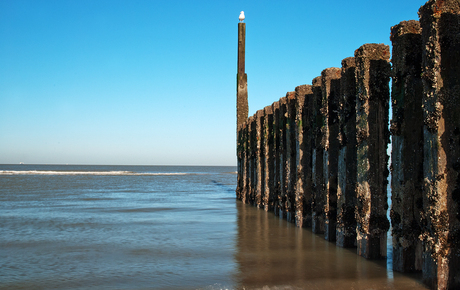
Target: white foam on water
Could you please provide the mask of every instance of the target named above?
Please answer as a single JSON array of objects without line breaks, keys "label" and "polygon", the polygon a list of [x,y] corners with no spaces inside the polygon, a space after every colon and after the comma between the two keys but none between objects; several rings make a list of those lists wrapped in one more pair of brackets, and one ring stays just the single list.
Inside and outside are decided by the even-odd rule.
[{"label": "white foam on water", "polygon": [[170,176],[191,175],[188,173],[180,173],[176,172],[170,173],[159,173],[143,172],[121,171],[49,171],[33,170],[27,171],[5,170],[0,170],[0,175],[82,175],[115,176]]}]

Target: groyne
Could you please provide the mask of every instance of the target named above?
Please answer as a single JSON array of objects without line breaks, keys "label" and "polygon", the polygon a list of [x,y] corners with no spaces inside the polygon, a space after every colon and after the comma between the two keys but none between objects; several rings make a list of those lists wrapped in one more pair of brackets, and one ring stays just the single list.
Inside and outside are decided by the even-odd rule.
[{"label": "groyne", "polygon": [[[247,118],[238,115],[237,143],[238,171],[237,199],[273,213],[302,227],[310,227],[313,233],[324,235],[325,239],[343,247],[356,247],[357,254],[369,259],[386,258],[387,235],[389,230],[387,193],[388,179],[391,170],[391,204],[390,215],[393,244],[393,269],[402,272],[422,271],[424,282],[433,289],[460,289],[460,0],[431,0],[419,9],[420,21],[404,21],[391,28],[392,51],[390,60],[390,47],[383,44],[364,44],[355,51],[354,56],[343,59],[341,68],[327,68],[308,85],[299,86],[278,101]],[[238,81],[244,75],[244,91],[247,95],[246,83],[247,79],[244,69],[238,71]],[[391,137],[391,163],[386,152]],[[238,104],[244,101],[238,88]]]}]

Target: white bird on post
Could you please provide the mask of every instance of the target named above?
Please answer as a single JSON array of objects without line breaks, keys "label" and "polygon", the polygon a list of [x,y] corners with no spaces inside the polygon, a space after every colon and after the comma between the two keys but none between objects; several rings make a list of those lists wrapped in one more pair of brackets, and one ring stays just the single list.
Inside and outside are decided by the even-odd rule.
[{"label": "white bird on post", "polygon": [[245,18],[244,11],[241,11],[239,17],[240,22],[243,22]]}]

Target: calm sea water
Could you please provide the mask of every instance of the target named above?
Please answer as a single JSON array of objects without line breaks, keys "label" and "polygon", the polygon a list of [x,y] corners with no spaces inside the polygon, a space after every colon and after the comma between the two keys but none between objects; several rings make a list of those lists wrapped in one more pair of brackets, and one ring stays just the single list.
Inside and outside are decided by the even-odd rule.
[{"label": "calm sea water", "polygon": [[395,273],[388,269],[386,261],[368,261],[356,255],[354,250],[338,248],[306,229],[299,229],[273,215],[235,201],[236,167],[116,166],[0,165],[0,289],[259,289],[424,289],[417,276],[408,276]]}]

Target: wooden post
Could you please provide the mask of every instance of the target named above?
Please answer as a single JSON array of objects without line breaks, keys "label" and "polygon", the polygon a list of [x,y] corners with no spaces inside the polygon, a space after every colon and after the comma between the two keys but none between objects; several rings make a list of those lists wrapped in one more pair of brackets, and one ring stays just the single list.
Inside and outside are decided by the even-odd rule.
[{"label": "wooden post", "polygon": [[423,119],[422,102],[423,90],[421,74],[422,70],[421,62],[422,58],[421,32],[419,21],[412,20],[403,22],[391,28],[391,40],[393,45],[392,62],[393,66],[392,77],[392,110],[393,114],[391,124],[392,143],[391,170],[392,208],[390,214],[392,224],[393,264],[393,269],[402,272],[422,271],[422,244],[419,238],[421,231],[421,213],[423,204],[422,197],[423,175]]},{"label": "wooden post", "polygon": [[263,157],[263,150],[264,152],[263,144],[263,140],[264,136],[263,132],[264,110],[258,110],[255,115],[256,130],[255,135],[256,136],[255,141],[255,169],[256,173],[255,178],[256,182],[255,191],[255,200],[254,205],[259,208],[263,207],[263,203],[262,196],[264,188],[264,178],[265,163]]},{"label": "wooden post", "polygon": [[424,281],[434,289],[460,289],[460,104],[460,0],[429,0],[419,11],[422,34],[422,46],[424,50],[422,56],[422,77],[424,93],[423,99],[424,129],[424,184],[423,203],[425,219],[425,226],[423,230],[424,258],[422,270]]},{"label": "wooden post", "polygon": [[264,169],[264,188],[263,203],[265,211],[273,211],[274,179],[275,179],[274,174],[274,144],[273,111],[273,106],[268,106],[264,108],[264,114],[263,131],[264,135],[263,142]]},{"label": "wooden post", "polygon": [[357,90],[357,161],[357,205],[358,209],[357,222],[357,251],[359,255],[371,259],[385,258],[387,251],[387,233],[389,226],[387,215],[388,204],[387,200],[388,170],[388,163],[387,146],[389,142],[388,117],[389,113],[389,91],[390,69],[389,59],[390,55],[389,46],[381,44],[365,44],[355,51]]},{"label": "wooden post", "polygon": [[310,120],[311,108],[308,104],[312,99],[312,90],[310,85],[303,85],[295,88],[296,98],[296,127],[295,132],[296,138],[296,166],[297,173],[295,195],[295,205],[296,215],[295,222],[298,227],[311,227],[311,154],[312,150],[311,143],[311,124]]},{"label": "wooden post", "polygon": [[[247,78],[245,71],[245,23],[238,23],[238,49],[237,72],[237,154],[238,178],[237,197],[241,199],[243,202],[247,202],[248,188],[248,180],[247,176],[248,170],[248,152],[249,148],[244,145],[248,145],[247,138],[248,138],[247,133],[248,109]],[[246,133],[240,133],[239,130],[244,130]]]},{"label": "wooden post", "polygon": [[352,57],[342,60],[341,94],[339,101],[339,134],[340,148],[338,160],[338,177],[337,200],[337,221],[336,244],[341,247],[352,247],[356,246],[356,220],[355,216],[356,198],[356,180],[357,174],[356,167],[357,163],[356,132],[356,92],[355,59]]},{"label": "wooden post", "polygon": [[328,68],[322,71],[322,106],[321,111],[324,122],[321,127],[322,135],[322,140],[321,145],[323,152],[323,178],[325,185],[323,193],[326,202],[324,211],[325,229],[325,239],[329,241],[336,241],[337,200],[337,186],[339,143],[338,136],[339,132],[338,115],[338,103],[340,91],[341,68]]},{"label": "wooden post", "polygon": [[243,129],[243,125],[238,125],[237,132],[237,182],[236,195],[237,199],[242,200],[243,184],[243,180],[244,164],[243,160],[244,152],[244,145]]},{"label": "wooden post", "polygon": [[242,187],[239,195],[240,199],[243,203],[248,203],[249,185],[249,134],[249,123],[245,122],[240,126],[241,138],[241,146],[242,154],[241,161]]},{"label": "wooden post", "polygon": [[287,109],[287,97],[282,97],[279,101],[280,108],[279,111],[279,139],[280,143],[279,148],[279,156],[280,160],[279,164],[280,178],[280,191],[278,199],[278,215],[282,218],[286,217],[285,213],[285,209],[287,189],[287,179],[286,162],[287,158],[286,154],[287,152],[286,145],[286,139],[287,131],[286,133]]},{"label": "wooden post", "polygon": [[256,131],[256,115],[249,117],[248,121],[249,127],[249,135],[248,133],[249,141],[249,180],[250,178],[249,187],[249,196],[248,203],[253,205],[255,204],[256,186],[257,179],[256,154],[256,148],[257,144],[256,139],[257,132]]},{"label": "wooden post", "polygon": [[286,131],[285,140],[286,140],[285,147],[286,156],[285,159],[286,183],[285,187],[286,191],[286,199],[284,207],[286,219],[291,222],[295,222],[295,188],[297,172],[296,171],[296,152],[295,129],[295,111],[296,105],[295,92],[289,92],[286,96],[286,114],[285,133]]},{"label": "wooden post", "polygon": [[248,102],[247,79],[247,75],[245,72],[245,33],[246,27],[245,23],[240,22],[238,25],[238,47],[237,82],[237,127],[243,123],[248,119]]},{"label": "wooden post", "polygon": [[274,185],[273,200],[273,209],[275,215],[279,215],[279,198],[281,194],[282,175],[280,170],[281,156],[281,146],[280,139],[281,141],[280,126],[280,106],[279,102],[275,102],[272,104],[273,120],[273,128],[274,150],[273,148],[274,153],[273,168],[274,182],[273,187]]},{"label": "wooden post", "polygon": [[312,120],[312,148],[312,178],[313,182],[312,191],[312,231],[316,234],[322,234],[325,230],[324,210],[325,202],[325,196],[323,196],[325,185],[323,178],[323,151],[321,145],[323,133],[322,135],[321,127],[324,122],[323,116],[320,111],[322,102],[321,83],[322,82],[321,77],[316,77],[312,82],[313,100],[314,106]]}]

